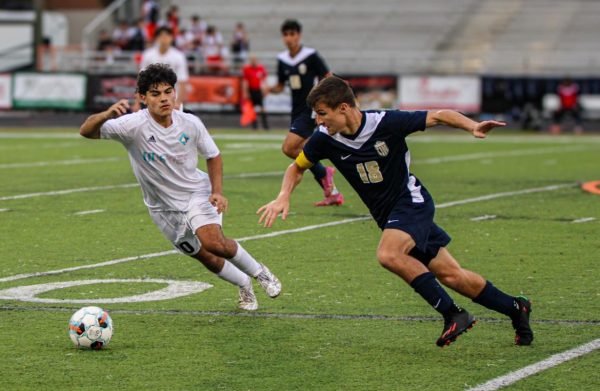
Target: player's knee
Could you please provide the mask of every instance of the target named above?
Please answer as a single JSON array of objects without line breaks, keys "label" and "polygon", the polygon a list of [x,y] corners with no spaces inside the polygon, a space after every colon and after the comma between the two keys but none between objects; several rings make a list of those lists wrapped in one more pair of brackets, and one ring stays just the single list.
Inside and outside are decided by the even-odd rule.
[{"label": "player's knee", "polygon": [[282,152],[287,156],[292,159],[294,159],[298,156],[299,152],[300,152],[296,146],[284,143],[282,146]]},{"label": "player's knee", "polygon": [[381,248],[377,250],[377,258],[381,266],[387,269],[391,269],[400,264],[402,264],[402,257],[395,251],[391,251],[387,249],[381,249]]},{"label": "player's knee", "polygon": [[229,248],[225,239],[213,239],[202,242],[202,246],[208,251],[213,254],[220,257],[227,258],[232,258],[236,254],[231,252]]}]

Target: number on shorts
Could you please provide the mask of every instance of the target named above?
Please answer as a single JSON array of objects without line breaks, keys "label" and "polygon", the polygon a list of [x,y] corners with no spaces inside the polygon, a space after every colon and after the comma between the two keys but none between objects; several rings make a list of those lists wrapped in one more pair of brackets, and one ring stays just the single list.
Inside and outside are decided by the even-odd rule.
[{"label": "number on shorts", "polygon": [[194,248],[189,242],[185,241],[180,243],[179,242],[178,246],[181,250],[189,254],[191,254],[194,252]]}]

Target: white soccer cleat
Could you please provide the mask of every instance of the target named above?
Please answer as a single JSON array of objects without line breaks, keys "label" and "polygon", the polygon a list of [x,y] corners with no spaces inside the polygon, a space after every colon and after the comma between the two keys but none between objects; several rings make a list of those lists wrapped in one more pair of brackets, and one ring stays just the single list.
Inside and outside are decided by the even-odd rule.
[{"label": "white soccer cleat", "polygon": [[256,277],[258,282],[265,291],[270,298],[275,298],[280,294],[281,290],[281,284],[277,277],[263,264],[261,264],[262,270]]},{"label": "white soccer cleat", "polygon": [[248,286],[239,288],[239,308],[243,310],[250,311],[254,311],[258,309],[258,303],[251,283],[249,283]]}]

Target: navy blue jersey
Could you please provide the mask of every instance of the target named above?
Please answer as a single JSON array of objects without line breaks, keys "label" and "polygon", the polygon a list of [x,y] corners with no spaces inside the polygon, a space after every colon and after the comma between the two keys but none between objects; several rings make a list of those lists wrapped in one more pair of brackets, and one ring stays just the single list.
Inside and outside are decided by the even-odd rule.
[{"label": "navy blue jersey", "polygon": [[351,137],[347,137],[340,134],[329,135],[324,127],[320,127],[310,138],[303,149],[304,155],[312,164],[324,159],[329,159],[355,190],[369,209],[379,226],[383,228],[392,209],[399,204],[421,204],[432,202],[431,196],[417,178],[410,173],[410,153],[404,138],[415,131],[425,130],[427,111],[395,111],[363,111],[362,122],[356,134]]},{"label": "navy blue jersey", "polygon": [[300,51],[292,58],[288,51],[281,52],[278,56],[278,83],[283,84],[288,83],[292,94],[292,119],[307,109],[306,99],[313,86],[329,72],[329,70],[325,62],[316,50],[312,48],[302,47]]}]

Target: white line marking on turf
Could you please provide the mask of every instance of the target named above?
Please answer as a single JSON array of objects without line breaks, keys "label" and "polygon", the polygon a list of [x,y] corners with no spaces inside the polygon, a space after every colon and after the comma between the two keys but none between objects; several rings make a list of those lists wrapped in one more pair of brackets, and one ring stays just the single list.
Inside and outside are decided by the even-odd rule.
[{"label": "white line marking on turf", "polygon": [[0,164],[0,169],[18,168],[41,167],[59,165],[91,164],[96,163],[101,163],[121,161],[125,159],[118,157],[109,157],[107,158],[83,159],[62,160],[52,161],[33,162],[23,163],[16,163]]},{"label": "white line marking on turf", "polygon": [[1,210],[0,208],[0,212],[5,212],[11,210],[7,208],[2,208]]},{"label": "white line marking on turf", "polygon": [[587,218],[583,218],[577,219],[572,221],[572,223],[583,223],[593,221],[597,219],[594,217],[585,217]]},{"label": "white line marking on turf", "polygon": [[470,389],[468,391],[493,391],[507,386],[525,378],[573,359],[582,356],[600,348],[600,338],[572,349],[551,356],[544,360],[528,366],[516,371],[511,372],[503,376],[494,379]]},{"label": "white line marking on turf", "polygon": [[469,219],[472,221],[479,221],[495,219],[498,216],[494,215],[484,215],[476,217]]},{"label": "white line marking on turf", "polygon": [[[130,184],[115,185],[91,187],[61,190],[47,192],[31,193],[9,196],[0,197],[0,201],[31,198],[33,197],[50,196],[62,195],[83,192],[107,190],[136,187],[140,185],[137,183],[128,183]],[[251,173],[245,173],[234,175],[228,175],[224,176],[224,179],[257,178],[262,177],[279,176],[283,176],[283,171],[272,171],[274,172]]]},{"label": "white line marking on turf", "polygon": [[[95,264],[85,265],[43,272],[27,273],[0,278],[0,282],[5,282],[34,277],[60,274],[72,271],[102,267],[126,262],[152,258],[169,255],[176,254],[177,250],[170,250],[161,252],[123,258],[103,262]],[[313,225],[287,230],[278,231],[265,234],[250,236],[237,239],[240,242],[272,237],[293,233],[311,230],[359,221],[370,220],[370,216],[359,217],[340,220],[321,224]],[[550,191],[573,185],[574,184],[564,184],[562,185],[548,186],[544,188],[526,189],[519,191],[500,193],[440,204],[437,208],[443,208],[486,200],[496,198],[545,191]]]},{"label": "white line marking on turf", "polygon": [[75,212],[74,215],[86,215],[100,213],[105,212],[105,210],[103,209],[98,209],[94,210],[89,210],[85,211]]}]

